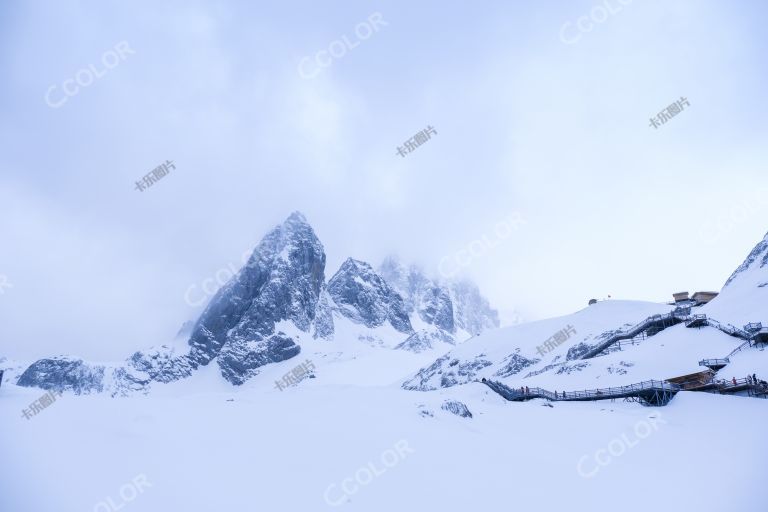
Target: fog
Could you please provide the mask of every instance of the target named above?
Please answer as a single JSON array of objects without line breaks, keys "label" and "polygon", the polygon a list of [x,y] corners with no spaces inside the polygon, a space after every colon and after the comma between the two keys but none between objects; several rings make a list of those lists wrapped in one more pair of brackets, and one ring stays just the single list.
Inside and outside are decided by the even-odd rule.
[{"label": "fog", "polygon": [[[389,2],[376,7],[350,2],[271,5],[241,2],[5,2],[0,8],[0,149],[0,356],[24,359],[67,353],[97,360],[120,360],[136,349],[168,341],[205,306],[189,290],[242,263],[242,255],[294,210],[303,211],[326,248],[328,279],[349,255],[376,265],[391,253],[432,272],[472,278],[505,320],[546,318],[579,310],[592,298],[665,300],[678,290],[718,290],[767,229],[768,183],[766,176],[766,6],[760,2],[608,0],[539,2]],[[655,129],[650,119],[684,97],[687,106]],[[135,183],[169,160],[171,172],[142,190]],[[431,128],[430,138],[408,153],[398,153],[416,133]]]}]

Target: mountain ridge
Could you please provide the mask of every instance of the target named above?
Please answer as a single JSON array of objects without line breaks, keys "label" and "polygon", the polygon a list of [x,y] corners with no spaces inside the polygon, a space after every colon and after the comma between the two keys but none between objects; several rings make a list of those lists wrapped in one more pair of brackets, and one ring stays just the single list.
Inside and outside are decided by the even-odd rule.
[{"label": "mountain ridge", "polygon": [[[415,332],[404,300],[397,290],[368,263],[349,257],[327,282],[325,248],[304,215],[296,210],[262,238],[243,267],[215,293],[195,322],[183,326],[180,333],[189,333],[186,346],[176,343],[137,351],[121,363],[109,364],[90,363],[74,356],[61,356],[39,359],[27,367],[18,378],[17,385],[83,393],[111,392],[114,396],[148,391],[153,383],[169,383],[188,377],[201,367],[216,362],[223,379],[234,385],[241,385],[259,373],[264,366],[297,357],[309,341],[303,339],[305,334],[317,343],[334,339],[339,328],[356,331],[353,335],[360,341],[383,347],[411,350],[416,346],[406,342],[415,335],[428,345],[415,351],[434,348],[423,331]],[[474,285],[465,282],[465,288],[451,291],[455,298],[466,292],[460,324],[481,328],[498,324],[498,318]],[[454,343],[453,312],[444,308],[448,298],[446,289],[436,289],[432,302],[412,315],[421,315],[420,323],[433,324],[446,330],[430,339]],[[472,309],[474,302],[485,308]]]}]

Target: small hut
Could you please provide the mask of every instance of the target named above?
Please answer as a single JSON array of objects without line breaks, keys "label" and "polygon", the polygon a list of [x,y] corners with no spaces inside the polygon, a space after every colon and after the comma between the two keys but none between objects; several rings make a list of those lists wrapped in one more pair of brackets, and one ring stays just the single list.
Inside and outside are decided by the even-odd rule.
[{"label": "small hut", "polygon": [[698,291],[693,294],[692,299],[697,305],[704,304],[708,303],[718,295],[718,292],[708,291]]}]

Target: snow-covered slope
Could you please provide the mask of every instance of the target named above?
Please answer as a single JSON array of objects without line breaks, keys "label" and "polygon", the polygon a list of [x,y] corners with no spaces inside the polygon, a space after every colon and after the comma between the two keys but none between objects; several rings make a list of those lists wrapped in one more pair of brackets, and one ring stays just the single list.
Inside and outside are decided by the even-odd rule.
[{"label": "snow-covered slope", "polygon": [[[550,364],[567,361],[569,351],[584,343],[593,345],[608,333],[612,333],[618,328],[631,325],[651,315],[669,312],[673,307],[661,304],[627,301],[606,301],[588,307],[572,315],[512,326],[486,332],[473,338],[440,358],[428,367],[421,370],[404,384],[405,389],[427,390],[467,383],[484,377],[507,379],[515,382],[530,372]],[[573,332],[566,341],[549,351],[545,346],[546,341],[558,332],[571,326]]]},{"label": "snow-covered slope", "polygon": [[[762,483],[768,440],[761,428],[766,412],[765,401],[704,394],[682,394],[665,408],[648,408],[632,403],[557,403],[548,408],[537,402],[510,404],[479,383],[426,393],[406,392],[396,387],[322,383],[326,372],[284,391],[252,385],[230,386],[211,364],[189,378],[159,389],[160,393],[116,400],[101,396],[77,397],[66,395],[31,420],[23,419],[18,411],[40,396],[39,390],[12,387],[0,390],[0,449],[8,478],[0,478],[0,509],[15,512],[66,512],[119,510],[142,512],[234,510],[256,508],[268,510],[352,510],[362,512],[500,510],[511,504],[525,510],[613,511],[632,512],[695,510],[718,512],[757,510],[768,501],[768,491]],[[443,407],[448,403],[464,403],[473,417],[460,417]],[[139,493],[131,493],[130,482],[140,475],[150,484]],[[360,375],[342,362],[346,382],[355,382]],[[387,355],[409,356],[404,351],[387,351]],[[44,482],[47,492],[37,492]]]},{"label": "snow-covered slope", "polygon": [[740,326],[750,322],[760,322],[768,327],[768,233],[765,238],[757,244],[744,261],[729,278],[718,296],[702,308],[702,312],[710,315],[718,320]]},{"label": "snow-covered slope", "polygon": [[[573,390],[625,385],[651,379],[662,380],[701,371],[700,361],[704,359],[724,358],[744,341],[711,327],[689,329],[682,322],[633,343],[621,344],[620,349],[598,357],[582,359],[586,349],[597,345],[619,331],[639,323],[650,316],[669,313],[674,307],[664,304],[624,301],[602,301],[571,315],[490,331],[475,337],[426,366],[404,381],[404,389],[424,391],[464,384],[485,378],[500,381],[512,387],[542,387],[549,390]],[[768,235],[755,248],[729,279],[719,296],[706,305],[694,309],[693,314],[705,314],[723,324],[733,324],[740,327],[749,322],[760,322],[768,326]],[[732,373],[738,368],[744,368],[749,374],[757,372],[765,377],[768,369],[755,359],[753,366],[743,363],[721,371],[742,378],[747,374]],[[741,361],[757,358],[760,347],[733,355],[733,359]],[[567,331],[568,337],[559,335],[560,342],[551,343],[559,331]]]}]

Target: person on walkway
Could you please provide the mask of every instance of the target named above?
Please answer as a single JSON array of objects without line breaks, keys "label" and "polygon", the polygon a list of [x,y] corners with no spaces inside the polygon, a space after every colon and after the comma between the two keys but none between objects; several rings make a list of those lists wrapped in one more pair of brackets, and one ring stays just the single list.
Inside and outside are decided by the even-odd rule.
[{"label": "person on walkway", "polygon": [[0,370],[0,387],[2,386],[2,382],[4,373],[4,370]]},{"label": "person on walkway", "polygon": [[525,394],[529,394],[529,387],[527,386],[525,386]]},{"label": "person on walkway", "polygon": [[566,398],[566,394],[564,390],[562,393],[562,398],[564,399]]},{"label": "person on walkway", "polygon": [[755,373],[754,372],[752,376],[754,384],[757,384],[758,382],[758,380]]},{"label": "person on walkway", "polygon": [[523,393],[524,395],[525,391],[523,386],[521,386],[520,391],[522,395]]},{"label": "person on walkway", "polygon": [[735,377],[732,377],[732,382],[735,387],[737,383]]},{"label": "person on walkway", "polygon": [[752,385],[753,384],[752,377],[753,376],[749,375],[748,374],[747,379],[748,384]]}]

